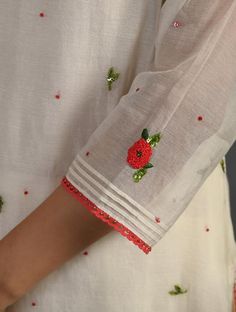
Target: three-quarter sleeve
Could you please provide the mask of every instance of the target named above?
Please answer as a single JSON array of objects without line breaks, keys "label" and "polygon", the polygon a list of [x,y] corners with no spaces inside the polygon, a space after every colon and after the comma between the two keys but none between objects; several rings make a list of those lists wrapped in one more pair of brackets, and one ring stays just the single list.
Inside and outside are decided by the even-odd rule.
[{"label": "three-quarter sleeve", "polygon": [[96,216],[111,226],[147,254],[167,232],[183,212],[203,183],[235,141],[236,135],[236,21],[236,1],[200,1],[190,0],[184,4],[167,30],[163,38],[150,71],[140,72],[133,81],[128,93],[121,97],[119,102],[89,138],[87,142],[74,158],[61,182],[63,186]]}]

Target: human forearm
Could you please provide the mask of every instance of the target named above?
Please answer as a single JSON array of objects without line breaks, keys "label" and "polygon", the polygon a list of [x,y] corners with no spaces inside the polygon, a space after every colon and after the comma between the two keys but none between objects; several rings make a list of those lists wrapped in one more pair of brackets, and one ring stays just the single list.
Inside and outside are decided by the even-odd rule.
[{"label": "human forearm", "polygon": [[0,288],[0,312],[8,312],[4,309],[7,307],[13,302],[17,299],[11,295],[13,294],[10,294],[6,288],[1,285]]},{"label": "human forearm", "polygon": [[[74,198],[60,185],[55,190],[49,197],[20,223],[5,236],[0,242],[0,278],[1,282],[12,295],[12,303],[22,296],[30,289],[41,279],[57,268],[74,255],[82,250],[103,236],[112,231],[111,227],[93,215]],[[0,305],[0,309],[6,307]]]}]

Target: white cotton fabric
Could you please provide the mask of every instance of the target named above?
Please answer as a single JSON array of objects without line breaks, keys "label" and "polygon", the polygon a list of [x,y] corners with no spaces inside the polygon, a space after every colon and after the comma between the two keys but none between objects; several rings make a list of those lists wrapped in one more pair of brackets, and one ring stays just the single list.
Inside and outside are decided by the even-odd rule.
[{"label": "white cotton fabric", "polygon": [[[236,251],[230,212],[228,180],[219,163],[235,140],[236,98],[236,40],[234,35],[236,23],[236,1],[175,1],[174,5],[168,0],[161,10],[161,1],[109,0],[27,1],[5,0],[0,2],[0,106],[1,110],[0,133],[0,194],[4,201],[0,217],[0,239],[4,236],[40,204],[58,185],[64,175],[94,203],[130,229],[153,248],[147,256],[119,232],[113,231],[87,248],[87,256],[82,252],[45,278],[10,308],[7,312],[51,311],[64,312],[176,311],[187,312],[232,312],[234,272],[236,265]],[[151,134],[163,130],[163,137],[154,149],[151,161],[154,165],[138,184],[132,181],[133,170],[126,162],[127,149],[138,139],[146,126]],[[121,73],[109,92],[106,83],[106,75],[110,65]],[[169,294],[176,283],[187,289],[187,293],[175,296]],[[177,29],[170,25],[174,19],[184,24]],[[204,116],[201,122],[196,119],[198,115]],[[155,216],[160,217],[161,223],[155,222]]]},{"label": "white cotton fabric", "polygon": [[[175,16],[175,20],[183,24],[177,29],[170,25],[163,35],[157,50],[153,49],[155,40],[148,48],[153,51],[149,67],[135,77],[128,92],[121,99],[109,115],[91,135],[87,143],[78,152],[66,175],[70,182],[95,204],[130,230],[150,246],[154,247],[181,214],[203,182],[234,142],[236,137],[236,106],[231,99],[236,83],[236,49],[236,40],[234,34],[236,27],[236,2],[231,0],[225,1],[197,1],[192,0],[184,3]],[[134,182],[132,176],[135,170],[128,165],[126,158],[129,147],[140,138],[143,128],[149,129],[150,135],[161,132],[162,138],[154,149],[150,162],[154,165],[138,183]],[[156,216],[160,217],[161,223],[156,223]],[[90,151],[90,157],[86,156],[86,151]],[[204,118],[200,123],[198,116]],[[136,87],[141,89],[136,93]]]}]

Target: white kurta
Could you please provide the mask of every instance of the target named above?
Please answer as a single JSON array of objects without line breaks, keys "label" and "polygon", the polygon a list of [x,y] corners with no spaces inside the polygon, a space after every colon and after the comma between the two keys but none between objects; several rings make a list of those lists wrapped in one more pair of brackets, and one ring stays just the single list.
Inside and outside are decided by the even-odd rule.
[{"label": "white kurta", "polygon": [[[236,24],[236,2],[230,1],[190,0],[167,1],[161,10],[161,1],[109,0],[27,1],[5,0],[0,2],[0,104],[1,110],[0,133],[0,195],[3,201],[0,217],[0,234],[2,238],[41,203],[61,183],[74,196],[84,203],[84,207],[92,212],[105,212],[110,225],[116,229],[92,245],[42,280],[7,311],[12,312],[46,311],[55,312],[116,312],[120,311],[151,312],[157,311],[206,312],[231,312],[233,303],[233,286],[236,263],[236,250],[230,213],[228,180],[219,163],[236,139],[236,87],[236,39],[234,35]],[[136,160],[134,154],[127,158],[128,149],[140,139],[143,129],[148,129],[149,136],[161,132],[161,140],[153,146],[143,137],[141,153]],[[119,74],[109,90],[106,78],[110,66]],[[152,165],[137,183],[132,174],[144,168],[145,160]],[[169,293],[177,285],[187,292],[175,295]]]}]

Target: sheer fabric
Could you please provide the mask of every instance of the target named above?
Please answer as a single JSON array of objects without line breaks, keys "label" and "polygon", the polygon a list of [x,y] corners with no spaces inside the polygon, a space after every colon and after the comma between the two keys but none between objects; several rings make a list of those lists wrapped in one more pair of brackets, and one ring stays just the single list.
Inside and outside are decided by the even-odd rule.
[{"label": "sheer fabric", "polygon": [[[66,189],[71,189],[78,199],[84,196],[84,205],[105,214],[102,221],[110,220],[109,224],[119,230],[114,220],[118,223],[122,233],[147,253],[152,249],[167,232],[183,212],[200,187],[232,145],[236,137],[236,105],[232,99],[236,88],[236,38],[234,34],[236,27],[236,2],[231,0],[223,1],[190,0],[183,3],[179,7],[174,20],[167,29],[158,31],[152,46],[153,58],[149,70],[138,73],[133,81],[127,93],[122,96],[116,106],[95,130],[71,163],[62,182]],[[133,178],[135,173],[142,176],[138,181]],[[170,4],[167,0],[163,8]]]}]

